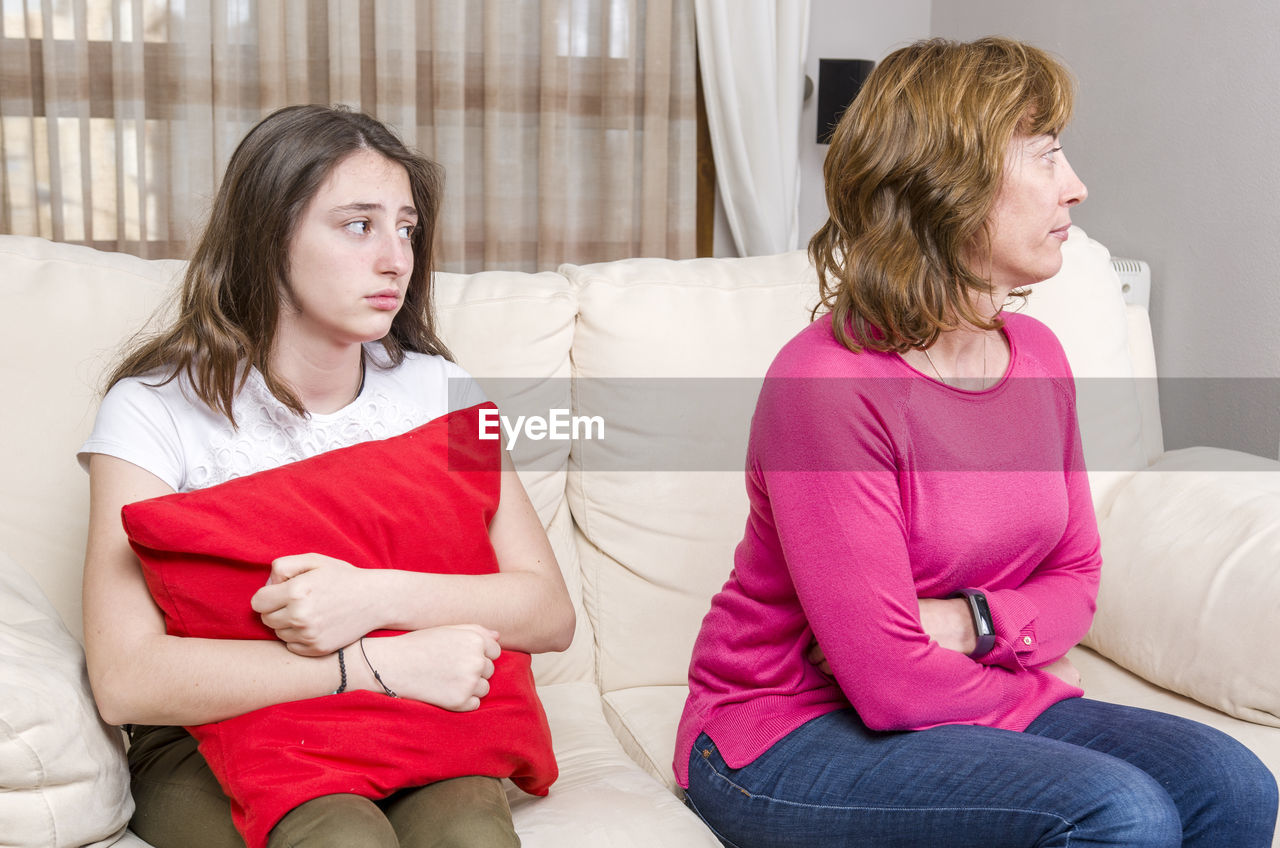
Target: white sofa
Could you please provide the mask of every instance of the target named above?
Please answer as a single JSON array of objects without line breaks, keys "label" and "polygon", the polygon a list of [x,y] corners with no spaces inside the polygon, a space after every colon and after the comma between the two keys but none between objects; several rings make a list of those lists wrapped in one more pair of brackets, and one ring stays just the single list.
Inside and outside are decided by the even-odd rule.
[{"label": "white sofa", "polygon": [[[747,508],[740,466],[755,387],[777,349],[806,323],[817,288],[803,252],[769,257],[686,261],[631,260],[539,273],[438,274],[436,299],[447,342],[509,415],[564,409],[603,417],[604,439],[521,439],[514,451],[533,501],[547,527],[578,611],[578,630],[568,652],[535,658],[535,670],[554,736],[562,776],[544,800],[510,791],[516,823],[526,848],[602,845],[646,848],[718,844],[678,799],[670,772],[691,643],[710,598],[729,573]],[[1092,697],[1162,709],[1206,721],[1238,737],[1280,772],[1280,463],[1218,450],[1162,451],[1147,313],[1124,304],[1105,249],[1074,229],[1061,275],[1038,286],[1025,308],[1058,331],[1079,378],[1082,418],[1104,545],[1105,573],[1096,625],[1075,658]],[[165,296],[181,264],[0,235],[0,376],[6,399],[0,437],[0,828],[0,843],[17,846],[142,845],[125,827],[131,807],[119,733],[99,723],[87,691],[80,647],[80,582],[87,507],[87,481],[73,454],[91,425],[104,365]]]}]

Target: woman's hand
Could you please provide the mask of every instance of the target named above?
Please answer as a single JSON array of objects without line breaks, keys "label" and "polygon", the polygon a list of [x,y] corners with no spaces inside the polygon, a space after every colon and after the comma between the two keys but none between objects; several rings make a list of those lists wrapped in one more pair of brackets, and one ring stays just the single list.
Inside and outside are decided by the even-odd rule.
[{"label": "woman's hand", "polygon": [[919,598],[919,604],[921,625],[924,632],[942,647],[968,655],[977,649],[977,635],[974,628],[973,617],[969,610],[968,603],[962,598],[935,599],[927,598]]},{"label": "woman's hand", "polygon": [[256,592],[251,599],[251,607],[291,651],[302,656],[324,656],[354,642],[380,625],[368,607],[364,590],[369,574],[344,561],[314,553],[282,557],[272,562],[269,583]]},{"label": "woman's hand", "polygon": [[[347,666],[360,688],[382,692],[382,687],[373,677],[370,666],[377,669],[383,683],[401,697],[410,698],[453,711],[473,711],[490,691],[489,679],[494,672],[494,662],[501,652],[497,633],[481,626],[468,624],[436,627],[407,633],[394,637],[363,639],[363,645],[353,644],[345,650]],[[368,661],[361,654],[362,647]]]},{"label": "woman's hand", "polygon": [[832,669],[815,637],[812,639],[808,650],[806,656],[809,662],[817,667],[826,676],[834,678]]},{"label": "woman's hand", "polygon": [[[966,654],[972,653],[976,648],[977,635],[974,629],[973,620],[966,601],[962,599],[938,599],[920,598],[919,602],[921,626],[925,633],[943,648]],[[833,676],[831,668],[818,642],[814,638],[806,655],[807,659],[826,675]]]},{"label": "woman's hand", "polygon": [[1082,676],[1067,656],[1064,656],[1054,662],[1042,667],[1042,669],[1056,676],[1071,686],[1083,689],[1083,683]]}]

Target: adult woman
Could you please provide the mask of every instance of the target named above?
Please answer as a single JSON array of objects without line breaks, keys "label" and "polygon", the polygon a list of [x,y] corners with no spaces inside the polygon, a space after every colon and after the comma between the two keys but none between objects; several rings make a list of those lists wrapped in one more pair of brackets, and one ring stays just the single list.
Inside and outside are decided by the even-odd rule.
[{"label": "adult woman", "polygon": [[995,37],[968,44],[929,40],[897,51],[881,62],[837,128],[825,167],[830,219],[810,243],[828,311],[783,348],[770,370],[753,421],[748,460],[750,515],[731,578],[714,600],[695,647],[674,765],[691,804],[729,845],[1057,846],[1269,845],[1275,821],[1276,783],[1255,756],[1226,736],[1188,721],[1083,699],[1079,676],[1065,655],[1089,627],[1100,564],[1098,536],[1079,445],[1070,372],[1060,346],[1043,324],[1000,310],[1012,292],[1057,272],[1072,208],[1087,195],[1057,143],[1073,104],[1068,73],[1041,50]]},{"label": "adult woman", "polygon": [[[201,640],[168,636],[119,521],[122,505],[168,493],[200,488],[367,439],[395,435],[481,398],[435,334],[430,292],[432,236],[441,192],[437,166],[410,151],[384,126],[363,114],[320,107],[288,107],[265,118],[235,150],[184,281],[177,319],[159,335],[134,347],[113,375],[93,433],[80,454],[91,475],[91,518],[85,573],[86,652],[95,696],[108,723],[154,726],[133,730],[134,830],[155,845],[241,845],[227,803],[190,737],[179,727],[215,722],[266,706],[328,694],[340,687],[384,691],[370,671],[376,666],[401,696],[455,710],[477,709],[501,647],[529,652],[564,649],[572,635],[573,613],[553,554],[514,471],[504,468],[499,505],[489,529],[501,573],[472,577],[361,569],[321,556],[285,550],[251,604],[279,641]],[[321,797],[289,812],[272,833],[271,844],[357,846],[518,844],[500,784],[492,778],[463,778],[397,794],[380,806],[351,795]],[[380,627],[409,632],[367,642],[370,664],[339,661],[361,636]]]}]

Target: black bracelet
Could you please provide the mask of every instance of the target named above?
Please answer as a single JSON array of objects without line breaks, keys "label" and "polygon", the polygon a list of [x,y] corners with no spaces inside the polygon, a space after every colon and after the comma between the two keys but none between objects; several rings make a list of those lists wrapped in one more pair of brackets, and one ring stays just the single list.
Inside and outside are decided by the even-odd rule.
[{"label": "black bracelet", "polygon": [[385,694],[393,698],[399,698],[398,694],[385,684],[377,670],[375,669],[367,656],[363,641],[363,636],[359,641],[361,652],[364,659],[376,681],[382,688]]},{"label": "black bracelet", "polygon": [[347,688],[347,674],[345,666],[344,649],[340,648],[337,652],[340,669],[341,680],[340,685],[332,694],[341,694],[345,692]]}]

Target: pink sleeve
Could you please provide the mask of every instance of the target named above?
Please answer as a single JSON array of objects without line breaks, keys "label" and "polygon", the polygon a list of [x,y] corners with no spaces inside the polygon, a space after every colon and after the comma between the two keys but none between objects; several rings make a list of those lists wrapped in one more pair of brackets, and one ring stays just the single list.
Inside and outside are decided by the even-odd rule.
[{"label": "pink sleeve", "polygon": [[1066,442],[1065,475],[1069,510],[1067,526],[1060,540],[1035,570],[1020,586],[986,592],[996,632],[996,647],[979,662],[1011,668],[1032,668],[1044,666],[1062,657],[1084,637],[1094,616],[1101,567],[1100,540],[1084,460],[1075,408],[1074,386],[1068,369],[1065,383],[1070,401],[1065,408],[1063,426],[1069,437]]}]

